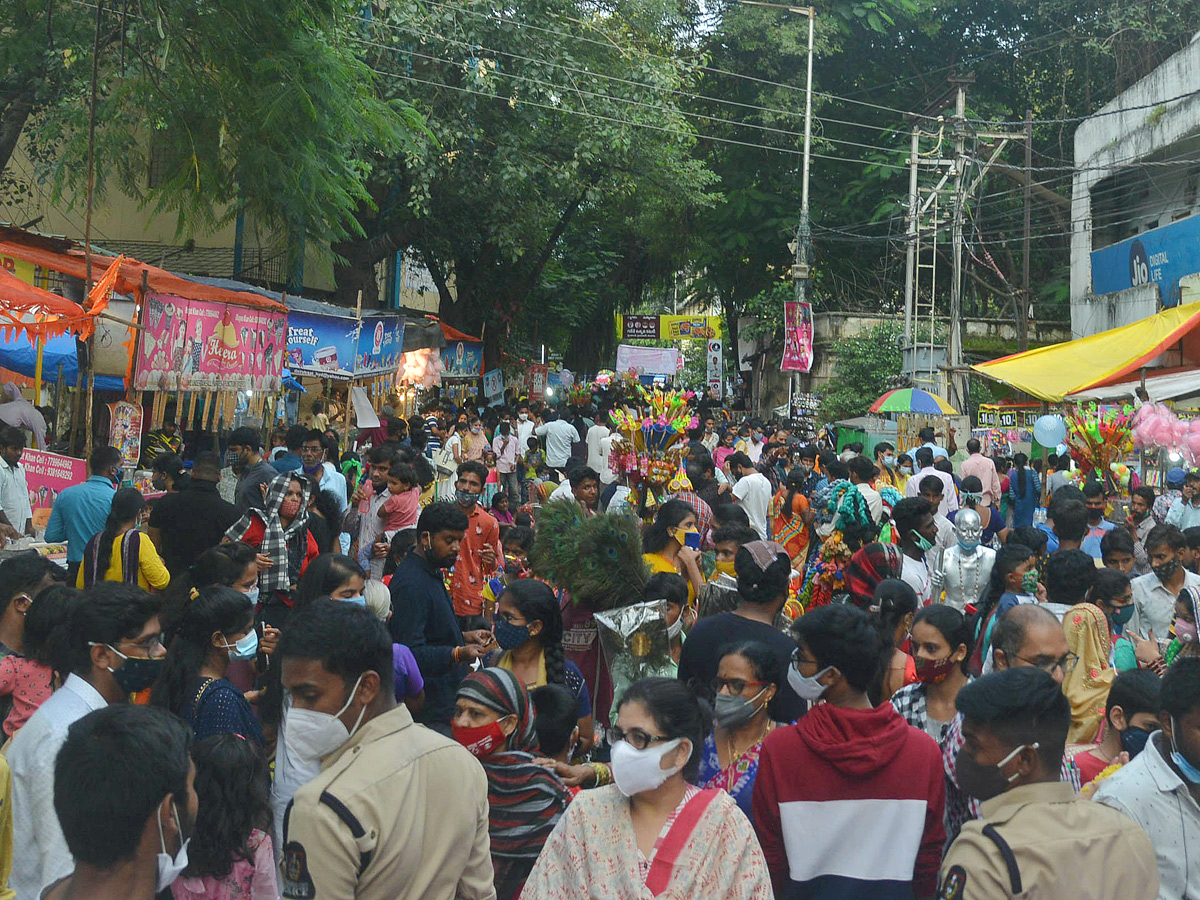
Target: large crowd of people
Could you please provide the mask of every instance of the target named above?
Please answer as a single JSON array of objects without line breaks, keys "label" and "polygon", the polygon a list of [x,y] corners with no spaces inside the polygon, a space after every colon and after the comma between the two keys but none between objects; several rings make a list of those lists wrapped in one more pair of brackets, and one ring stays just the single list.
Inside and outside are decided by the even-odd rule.
[{"label": "large crowd of people", "polygon": [[[379,427],[340,439],[322,403],[308,422],[267,435],[247,426],[193,448],[170,422],[145,441],[159,497],[122,486],[119,451],[99,446],[88,459],[89,478],[57,496],[44,537],[67,542],[65,566],[24,550],[0,560],[0,898],[120,900],[450,900],[984,898],[1200,899],[1200,472],[1168,471],[1163,494],[1136,482],[1126,495],[1073,473],[1070,458],[985,455],[979,443],[923,430],[915,447],[805,444],[787,424],[735,418],[711,398],[698,398],[680,469],[669,489],[642,491],[616,459],[624,452],[606,401],[560,408],[521,399],[490,409],[438,401],[406,420],[382,408]],[[598,634],[599,611],[567,587],[569,567],[547,563],[569,519],[598,546],[574,548],[598,583],[635,549],[633,585],[604,609],[649,608],[651,625],[622,651],[659,661],[652,677],[632,678]],[[0,428],[0,541],[33,533],[21,462],[25,433]]]}]

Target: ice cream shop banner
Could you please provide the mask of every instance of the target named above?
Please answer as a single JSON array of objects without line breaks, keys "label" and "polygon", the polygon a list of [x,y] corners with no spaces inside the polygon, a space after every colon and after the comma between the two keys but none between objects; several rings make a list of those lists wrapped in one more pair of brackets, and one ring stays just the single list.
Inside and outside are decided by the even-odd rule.
[{"label": "ice cream shop banner", "polygon": [[288,313],[288,368],[295,374],[343,380],[375,376],[387,372],[395,372],[400,364],[404,330],[403,318],[397,315],[383,316],[365,316],[360,322],[354,318],[328,315],[293,310]]},{"label": "ice cream shop banner", "polygon": [[169,294],[147,293],[142,317],[143,330],[138,343],[135,386],[139,390],[277,390],[280,386],[287,330],[287,316],[283,313],[214,302],[190,300]]}]

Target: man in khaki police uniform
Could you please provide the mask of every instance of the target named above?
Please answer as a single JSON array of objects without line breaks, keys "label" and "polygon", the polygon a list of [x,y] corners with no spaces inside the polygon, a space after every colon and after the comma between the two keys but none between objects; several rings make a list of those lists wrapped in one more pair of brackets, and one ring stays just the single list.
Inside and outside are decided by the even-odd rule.
[{"label": "man in khaki police uniform", "polygon": [[1020,667],[988,674],[962,689],[956,702],[963,719],[964,742],[958,755],[957,776],[962,791],[982,801],[982,818],[965,823],[942,863],[938,896],[944,900],[986,900],[1015,897],[1050,900],[1074,897],[1100,900],[1155,900],[1159,886],[1154,849],[1144,831],[1128,817],[1077,796],[1070,785],[1060,782],[1060,768],[1072,712],[1060,686],[1047,673],[1036,667]]},{"label": "man in khaki police uniform", "polygon": [[409,711],[395,702],[392,643],[385,627],[365,609],[343,602],[322,599],[292,618],[278,648],[282,683],[293,701],[286,713],[283,739],[290,757],[304,764],[320,758],[320,774],[297,791],[283,823],[282,896],[296,900],[495,900],[488,832],[487,779],[479,762],[457,743],[413,722]]}]

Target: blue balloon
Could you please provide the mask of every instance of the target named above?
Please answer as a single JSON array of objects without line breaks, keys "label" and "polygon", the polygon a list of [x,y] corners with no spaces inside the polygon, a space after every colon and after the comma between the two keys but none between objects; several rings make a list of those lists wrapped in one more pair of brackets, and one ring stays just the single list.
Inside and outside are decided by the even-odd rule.
[{"label": "blue balloon", "polygon": [[1066,435],[1066,425],[1062,418],[1056,415],[1045,415],[1038,418],[1034,424],[1033,435],[1038,444],[1044,447],[1055,447],[1065,441]]}]

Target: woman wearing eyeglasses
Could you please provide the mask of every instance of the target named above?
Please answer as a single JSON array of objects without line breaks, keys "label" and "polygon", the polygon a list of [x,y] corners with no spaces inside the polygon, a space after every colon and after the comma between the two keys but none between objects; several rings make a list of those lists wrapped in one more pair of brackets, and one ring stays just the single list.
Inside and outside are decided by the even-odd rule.
[{"label": "woman wearing eyeglasses", "polygon": [[677,679],[651,678],[633,684],[620,699],[616,727],[612,728],[612,775],[616,784],[581,793],[574,799],[544,847],[521,895],[522,900],[570,900],[601,895],[616,900],[647,900],[657,896],[711,898],[726,900],[769,900],[773,896],[764,856],[747,818],[725,791],[699,788],[688,782],[697,777],[709,717],[688,687]]},{"label": "woman wearing eyeglasses", "polygon": [[768,709],[784,677],[783,668],[773,650],[762,642],[747,641],[730,648],[720,659],[717,676],[711,685],[715,694],[714,713],[714,730],[704,741],[698,780],[704,787],[725,790],[751,820],[753,787],[763,741],[775,726]]}]

